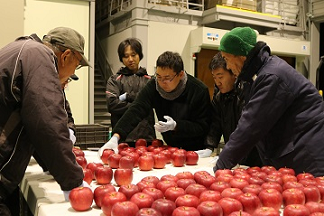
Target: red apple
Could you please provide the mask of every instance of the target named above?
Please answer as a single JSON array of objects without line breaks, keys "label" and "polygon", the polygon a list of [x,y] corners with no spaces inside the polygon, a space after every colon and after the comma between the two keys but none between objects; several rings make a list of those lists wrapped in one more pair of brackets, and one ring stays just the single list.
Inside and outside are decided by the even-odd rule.
[{"label": "red apple", "polygon": [[101,185],[105,184],[109,184],[111,181],[113,177],[113,172],[112,168],[107,166],[102,166],[104,167],[98,167],[95,171],[95,176],[97,183],[97,184]]},{"label": "red apple", "polygon": [[154,176],[147,176],[145,177],[140,181],[144,181],[153,182],[155,186],[160,180],[158,177]]},{"label": "red apple", "polygon": [[232,198],[226,197],[219,200],[218,204],[222,207],[223,213],[224,216],[228,216],[231,213],[235,211],[239,211],[242,210],[243,212],[243,207],[241,203],[237,200]]},{"label": "red apple", "polygon": [[162,176],[161,175],[160,181],[168,180],[171,181],[177,182],[178,180],[178,178],[174,175],[170,174],[166,174]]},{"label": "red apple", "polygon": [[121,185],[118,190],[118,192],[120,192],[124,194],[127,198],[127,200],[131,200],[130,199],[135,193],[140,192],[140,190],[138,186],[134,184],[129,184],[127,185]]},{"label": "red apple", "polygon": [[166,149],[160,152],[165,155],[167,159],[167,164],[171,163],[171,157],[172,153],[168,150]]},{"label": "red apple", "polygon": [[278,176],[274,174],[272,174],[268,175],[265,179],[265,182],[275,182],[281,185],[283,185],[283,181],[281,176]]},{"label": "red apple", "polygon": [[225,174],[228,174],[233,176],[233,174],[231,170],[229,169],[218,169],[217,171],[216,169],[215,176],[216,178]]},{"label": "red apple", "polygon": [[83,169],[86,168],[87,164],[87,161],[85,157],[81,156],[77,156],[76,159],[77,162]]},{"label": "red apple", "polygon": [[165,168],[165,166],[167,162],[167,158],[164,154],[160,153],[158,153],[153,156],[154,162],[153,168],[157,169],[161,169]]},{"label": "red apple", "polygon": [[249,180],[248,181],[249,184],[255,184],[262,185],[265,181],[259,177],[255,176],[251,176]]},{"label": "red apple", "polygon": [[175,175],[178,179],[194,179],[194,176],[191,172],[187,171],[182,171],[184,172],[180,172]]},{"label": "red apple", "polygon": [[186,159],[186,154],[182,151],[179,150],[181,149],[177,150],[171,155],[171,162],[174,167],[181,167],[185,165]]},{"label": "red apple", "polygon": [[111,216],[120,216],[124,215],[131,216],[136,216],[136,215],[139,210],[139,209],[135,203],[128,201],[121,201],[123,202],[118,202],[113,205],[111,211]]},{"label": "red apple", "polygon": [[154,201],[154,198],[150,195],[146,193],[140,192],[135,193],[131,198],[130,201],[136,204],[137,205],[139,209],[146,208],[152,207],[151,206]]},{"label": "red apple", "polygon": [[137,212],[136,216],[162,216],[160,212],[152,208],[143,208],[141,209]]},{"label": "red apple", "polygon": [[94,162],[91,162],[87,164],[86,168],[91,170],[92,174],[92,178],[95,179],[95,171],[97,168],[98,167],[103,167],[103,164]]},{"label": "red apple", "polygon": [[277,170],[283,174],[289,174],[295,176],[295,172],[294,169],[285,167],[281,167],[283,168],[280,168]]},{"label": "red apple", "polygon": [[196,208],[192,207],[185,206],[182,206],[178,207],[173,211],[172,216],[200,216],[200,214],[198,210]]},{"label": "red apple", "polygon": [[224,189],[221,193],[222,197],[229,197],[235,199],[240,195],[243,194],[242,190],[238,188],[228,188]]},{"label": "red apple", "polygon": [[279,183],[275,182],[266,182],[261,185],[262,189],[271,189],[269,188],[275,189],[279,191],[281,193],[283,189],[282,188],[282,187]]},{"label": "red apple", "polygon": [[141,139],[137,139],[135,143],[135,148],[139,147],[140,146],[145,146],[146,147],[147,145],[147,141],[145,139],[139,138]]},{"label": "red apple", "polygon": [[298,181],[300,183],[304,185],[304,186],[311,185],[317,186],[318,184],[318,182],[314,179],[302,179]]},{"label": "red apple", "polygon": [[101,185],[94,190],[94,200],[96,204],[100,209],[101,207],[101,203],[104,196],[110,192],[115,192],[116,190],[114,186],[110,184],[105,184],[107,185]]},{"label": "red apple", "polygon": [[165,180],[161,180],[156,186],[156,188],[162,191],[163,193],[164,194],[167,188],[172,187],[178,186],[176,185],[178,184],[174,181]]},{"label": "red apple", "polygon": [[320,202],[321,198],[321,195],[319,190],[316,186],[312,185],[308,185],[302,188],[302,189],[305,195],[306,201],[306,203],[311,201],[316,202]]},{"label": "red apple", "polygon": [[91,206],[93,201],[93,193],[91,189],[87,187],[79,187],[72,189],[69,195],[69,201],[72,207],[75,211],[85,211],[89,209],[90,209]]},{"label": "red apple", "polygon": [[120,143],[118,146],[118,152],[120,152],[125,148],[129,147],[130,146],[126,143]]},{"label": "red apple", "polygon": [[297,174],[297,176],[296,176],[298,181],[302,179],[314,179],[315,177],[310,173],[304,173],[306,172]]},{"label": "red apple", "polygon": [[133,173],[132,169],[127,169],[117,168],[114,173],[114,179],[118,186],[131,184],[133,179]]},{"label": "red apple", "polygon": [[85,154],[80,148],[74,147],[73,146],[72,151],[75,155],[76,157],[80,156],[85,157]]},{"label": "red apple", "polygon": [[297,182],[297,177],[293,175],[287,174],[283,174],[282,178],[283,184],[284,184],[290,181]]},{"label": "red apple", "polygon": [[193,195],[189,194],[184,194],[186,195],[182,195],[178,197],[175,201],[175,203],[177,207],[184,206],[197,208],[197,207],[199,204],[199,198]]},{"label": "red apple", "polygon": [[161,198],[162,199],[158,199],[153,202],[151,207],[154,209],[155,209],[161,213],[162,215],[163,216],[168,216],[172,215],[172,212],[176,209],[176,205],[173,201]]},{"label": "red apple", "polygon": [[208,173],[201,173],[197,172],[194,174],[194,178],[198,184],[204,185],[207,189],[208,188],[215,182],[216,182],[216,177],[215,177]]},{"label": "red apple", "polygon": [[257,195],[259,194],[262,189],[262,187],[260,185],[256,184],[251,184],[247,186],[242,189],[243,192],[246,193],[253,193]]},{"label": "red apple", "polygon": [[260,200],[257,195],[256,195],[252,193],[245,193],[238,196],[237,200],[241,202],[244,211],[250,214],[254,214],[253,213],[257,208],[261,207],[261,203]]},{"label": "red apple", "polygon": [[90,185],[93,179],[93,175],[91,170],[87,168],[84,168],[83,171],[84,176],[83,180],[85,181]]},{"label": "red apple", "polygon": [[189,178],[187,179],[180,179],[176,182],[178,187],[180,187],[184,189],[184,190],[191,184],[196,184],[196,181],[193,179]]},{"label": "red apple", "polygon": [[142,180],[140,181],[136,184],[139,188],[141,192],[144,188],[155,188],[156,186],[154,183],[154,182]]},{"label": "red apple", "polygon": [[228,183],[235,177],[231,174],[226,174],[222,175],[219,175],[216,179],[216,181],[228,182]]},{"label": "red apple", "polygon": [[280,215],[279,211],[271,207],[261,207],[257,209],[256,209],[254,213],[253,212],[253,216],[280,216]]},{"label": "red apple", "polygon": [[257,172],[251,173],[252,178],[253,177],[257,177],[263,179],[261,180],[266,180],[264,179],[268,176],[267,175],[265,172],[261,171],[262,172]]},{"label": "red apple", "polygon": [[207,188],[203,185],[199,184],[195,183],[197,184],[191,184],[188,186],[187,187],[185,190],[186,194],[190,194],[195,196],[199,198],[201,193],[204,191],[207,191]]},{"label": "red apple", "polygon": [[233,175],[240,174],[248,174],[247,170],[245,168],[239,167],[237,169],[236,167],[233,171]]},{"label": "red apple", "polygon": [[253,166],[255,167],[250,167],[245,170],[250,174],[258,172],[261,172],[261,168],[257,166]]},{"label": "red apple", "polygon": [[303,193],[302,189],[296,188],[291,188],[284,190],[282,193],[283,201],[283,205],[284,207],[291,204],[300,204],[304,205],[306,200],[304,192]]},{"label": "red apple", "polygon": [[105,195],[104,196],[101,201],[101,208],[104,214],[108,216],[112,215],[111,214],[111,211],[114,204],[118,202],[122,202],[127,200],[126,196],[123,193],[114,191],[115,192],[110,192]]},{"label": "red apple", "polygon": [[201,216],[223,216],[223,211],[221,207],[217,202],[211,201],[203,201],[198,205],[197,210],[200,212]]},{"label": "red apple", "polygon": [[164,194],[165,198],[169,200],[175,201],[179,196],[184,195],[186,194],[185,190],[183,188],[175,186],[176,187],[170,187],[167,189],[166,190]]},{"label": "red apple", "polygon": [[154,200],[156,200],[164,197],[164,195],[162,191],[156,188],[144,188],[142,191],[142,192],[152,196]]},{"label": "red apple", "polygon": [[124,155],[126,156],[122,156],[119,161],[119,166],[117,167],[121,168],[128,169],[133,169],[135,165],[135,159],[132,157],[128,155]]},{"label": "red apple", "polygon": [[283,212],[283,216],[305,216],[310,214],[309,210],[304,205],[298,204],[289,204],[291,205],[287,205],[284,209]]},{"label": "red apple", "polygon": [[272,166],[262,166],[261,169],[261,171],[266,173],[267,174],[271,172],[272,171],[276,171],[276,168]]},{"label": "red apple", "polygon": [[260,200],[262,204],[262,206],[269,207],[271,207],[277,210],[277,211],[280,209],[283,202],[281,193],[278,191],[274,189],[263,189],[258,195]]},{"label": "red apple", "polygon": [[138,164],[140,170],[143,171],[147,171],[152,170],[154,165],[154,161],[153,156],[150,156],[142,154],[143,155],[139,157]]},{"label": "red apple", "polygon": [[305,203],[305,205],[308,209],[311,212],[309,213],[320,212],[324,213],[324,204],[322,203],[314,202],[310,201],[310,202]]},{"label": "red apple", "polygon": [[283,190],[285,190],[291,188],[303,188],[304,186],[300,183],[293,181],[290,181],[286,182],[283,186]]},{"label": "red apple", "polygon": [[138,161],[140,156],[139,153],[134,151],[135,152],[129,152],[128,155],[129,156],[134,158],[134,167],[138,167]]},{"label": "red apple", "polygon": [[197,165],[197,163],[199,159],[199,155],[194,151],[187,151],[186,154],[186,164],[189,165]]},{"label": "red apple", "polygon": [[217,181],[210,185],[209,189],[219,191],[221,193],[224,189],[229,188],[230,188],[230,184],[228,182],[220,181],[217,180]]},{"label": "red apple", "polygon": [[220,192],[212,190],[205,190],[207,191],[203,191],[200,195],[199,198],[200,202],[207,201],[211,201],[218,202],[222,197],[220,193]]},{"label": "red apple", "polygon": [[114,150],[110,149],[105,149],[102,154],[101,159],[104,164],[108,164],[108,159],[110,155],[114,154]]},{"label": "red apple", "polygon": [[152,139],[151,145],[155,147],[162,147],[163,145],[163,141],[159,139],[154,139],[153,141]]},{"label": "red apple", "polygon": [[231,213],[229,216],[250,216],[252,215],[244,211],[239,210],[241,211],[236,211]]},{"label": "red apple", "polygon": [[120,160],[122,156],[121,154],[114,153],[112,154],[108,157],[108,165],[112,168],[117,169],[119,166],[119,160]]},{"label": "red apple", "polygon": [[230,182],[231,187],[234,188],[238,188],[242,190],[245,187],[249,185],[248,181],[240,178],[236,178],[234,177]]}]

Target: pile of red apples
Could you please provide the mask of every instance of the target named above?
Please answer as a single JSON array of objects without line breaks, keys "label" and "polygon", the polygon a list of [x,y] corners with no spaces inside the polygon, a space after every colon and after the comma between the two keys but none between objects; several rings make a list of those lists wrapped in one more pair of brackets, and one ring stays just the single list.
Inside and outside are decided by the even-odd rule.
[{"label": "pile of red apples", "polygon": [[[324,181],[324,177],[315,177],[309,173],[301,173],[296,175],[293,169],[285,167],[278,169],[270,166],[217,170],[214,175],[206,171],[197,171],[193,173],[188,171],[182,171],[171,174],[166,174],[159,178],[151,174],[143,178],[137,183],[133,183],[133,169],[138,169],[144,171],[155,169],[163,169],[168,162],[174,166],[197,165],[198,155],[194,152],[163,146],[162,142],[158,140],[148,147],[145,140],[140,139],[134,149],[126,144],[119,144],[119,153],[115,154],[112,150],[105,150],[102,156],[102,163],[87,163],[83,165],[78,161],[84,168],[85,179],[89,184],[94,180],[97,186],[94,190],[84,187],[74,188],[70,194],[70,202],[73,209],[77,211],[84,211],[94,208],[100,208],[105,215],[112,216],[199,216],[318,216],[324,216]],[[77,158],[85,154],[79,149],[74,149]],[[139,157],[133,157],[134,153],[138,153]],[[117,185],[111,183],[113,177]],[[135,161],[129,158],[137,158]]]}]

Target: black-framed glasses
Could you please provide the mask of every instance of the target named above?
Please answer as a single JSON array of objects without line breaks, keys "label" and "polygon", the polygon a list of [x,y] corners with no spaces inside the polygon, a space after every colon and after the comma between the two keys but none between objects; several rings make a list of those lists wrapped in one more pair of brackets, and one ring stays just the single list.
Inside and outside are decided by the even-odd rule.
[{"label": "black-framed glasses", "polygon": [[172,82],[177,75],[178,77],[178,74],[176,74],[172,77],[166,76],[167,77],[162,77],[158,75],[155,73],[156,80],[160,82]]}]

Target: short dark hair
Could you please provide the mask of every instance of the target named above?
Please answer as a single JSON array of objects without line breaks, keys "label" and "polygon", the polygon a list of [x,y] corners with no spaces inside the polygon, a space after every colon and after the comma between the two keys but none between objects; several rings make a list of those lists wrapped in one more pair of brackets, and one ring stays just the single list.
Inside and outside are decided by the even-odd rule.
[{"label": "short dark hair", "polygon": [[120,62],[123,62],[123,60],[122,60],[125,55],[125,51],[126,47],[130,46],[139,56],[139,57],[141,61],[143,57],[142,46],[139,40],[135,38],[127,38],[119,44],[118,49],[118,53]]},{"label": "short dark hair", "polygon": [[218,52],[212,59],[209,64],[209,68],[211,71],[216,69],[218,68],[222,68],[230,72],[231,74],[232,72],[232,71],[227,69],[226,61],[224,59],[221,54],[221,52]]},{"label": "short dark hair", "polygon": [[184,68],[184,67],[182,59],[180,55],[176,52],[166,51],[159,56],[156,62],[156,67],[167,68],[169,68],[173,70],[178,74],[185,69]]}]

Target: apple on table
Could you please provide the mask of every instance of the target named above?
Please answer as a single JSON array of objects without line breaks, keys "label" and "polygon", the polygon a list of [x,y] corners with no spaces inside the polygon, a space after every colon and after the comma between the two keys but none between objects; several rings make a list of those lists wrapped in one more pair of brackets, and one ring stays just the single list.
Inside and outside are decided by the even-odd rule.
[{"label": "apple on table", "polygon": [[130,201],[136,204],[137,205],[139,209],[146,208],[152,207],[151,206],[154,201],[154,198],[150,195],[146,193],[140,192],[135,193],[131,198]]},{"label": "apple on table", "polygon": [[223,212],[222,208],[217,202],[213,201],[203,201],[197,206],[197,210],[199,211],[202,216],[212,215],[213,216],[223,216]]},{"label": "apple on table", "polygon": [[121,201],[123,202],[118,202],[113,205],[111,211],[111,216],[136,216],[136,215],[139,210],[138,206],[134,203],[130,201]]},{"label": "apple on table", "polygon": [[71,190],[69,196],[69,201],[72,207],[75,211],[85,211],[91,208],[91,207],[93,200],[93,194],[92,190],[88,187],[78,187]]},{"label": "apple on table", "polygon": [[175,202],[172,201],[167,199],[161,198],[156,200],[155,200],[152,204],[151,208],[155,209],[161,213],[164,216],[168,215],[172,215],[172,212],[176,209],[176,205]]},{"label": "apple on table", "polygon": [[127,198],[127,200],[131,200],[130,199],[135,193],[140,192],[140,190],[138,186],[134,184],[128,184],[126,185],[121,185],[118,190],[118,192],[120,192],[124,194]]},{"label": "apple on table", "polygon": [[95,176],[97,184],[101,185],[108,184],[110,183],[113,177],[113,171],[111,167],[105,166],[101,166],[103,167],[97,167],[97,169],[95,171]]},{"label": "apple on table", "polygon": [[116,190],[116,189],[113,185],[109,184],[105,184],[107,185],[101,185],[95,188],[94,193],[94,200],[96,204],[100,209],[101,207],[101,202],[103,198],[105,195],[106,194],[110,192],[115,192]]}]

